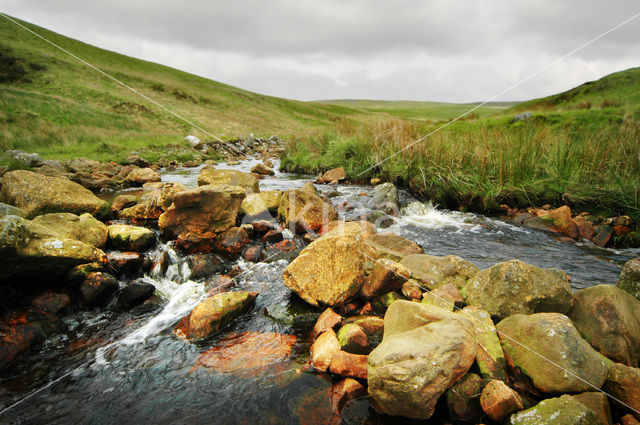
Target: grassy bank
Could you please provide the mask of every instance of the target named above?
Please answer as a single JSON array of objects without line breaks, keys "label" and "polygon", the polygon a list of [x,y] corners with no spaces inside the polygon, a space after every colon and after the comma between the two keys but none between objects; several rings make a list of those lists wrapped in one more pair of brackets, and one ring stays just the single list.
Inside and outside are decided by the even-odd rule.
[{"label": "grassy bank", "polygon": [[363,124],[346,121],[334,132],[314,138],[301,138],[291,141],[282,165],[289,170],[313,173],[344,165],[350,178],[366,180],[376,176],[399,184],[447,208],[487,212],[498,212],[500,204],[522,207],[549,203],[555,205],[567,204],[575,209],[614,215],[627,214],[640,219],[640,162],[638,156],[638,141],[640,137],[640,113],[638,109],[616,107],[593,110],[547,111],[535,113],[528,121],[514,123],[509,115],[457,122],[377,166],[378,162],[407,146],[422,135],[434,129],[437,125],[421,125],[399,120],[377,121]]}]

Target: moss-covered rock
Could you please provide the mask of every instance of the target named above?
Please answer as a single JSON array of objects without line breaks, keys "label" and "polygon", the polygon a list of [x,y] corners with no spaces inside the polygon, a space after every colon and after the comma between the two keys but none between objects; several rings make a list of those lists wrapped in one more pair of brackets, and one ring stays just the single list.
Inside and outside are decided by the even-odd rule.
[{"label": "moss-covered rock", "polygon": [[640,301],[624,290],[611,285],[598,285],[578,291],[573,297],[571,310],[568,314],[582,336],[598,351],[613,361],[625,364],[629,366],[637,367],[640,360]]},{"label": "moss-covered rock", "polygon": [[197,340],[206,339],[246,311],[253,305],[258,294],[254,292],[240,291],[233,292],[225,292],[217,294],[203,301],[195,307],[189,315],[182,319],[174,331],[179,336],[191,340]]},{"label": "moss-covered rock", "polygon": [[6,173],[3,178],[3,183],[0,192],[0,201],[20,208],[26,211],[30,218],[39,215],[57,212],[67,212],[75,214],[88,213],[98,218],[106,217],[110,212],[110,207],[108,203],[96,197],[92,192],[78,184],[62,177],[51,177],[24,170],[17,170]]},{"label": "moss-covered rock", "polygon": [[155,241],[155,233],[151,230],[143,227],[124,225],[111,225],[107,228],[108,230],[109,242],[115,247],[121,250],[128,251],[136,251],[141,252],[151,247]]},{"label": "moss-covered rock", "polygon": [[81,264],[107,261],[104,252],[89,244],[76,240],[62,237],[53,231],[24,219],[16,216],[6,216],[0,219],[0,281],[16,274],[34,274],[41,275],[50,273],[59,274],[64,274],[74,267]]},{"label": "moss-covered rock", "polygon": [[416,243],[408,239],[394,233],[387,232],[383,232],[369,237],[365,242],[364,251],[369,261],[373,261],[380,258],[386,258],[395,261],[399,261],[407,255],[416,254],[423,254],[424,250]]},{"label": "moss-covered rock", "polygon": [[628,292],[635,297],[640,300],[640,258],[636,258],[626,262],[623,268],[618,281],[617,286],[622,289]]},{"label": "moss-covered rock", "polygon": [[603,390],[624,404],[624,405],[616,401],[613,402],[626,411],[633,409],[632,413],[640,421],[640,390],[640,369],[626,366],[619,363],[615,363],[609,366],[607,378],[603,387]]},{"label": "moss-covered rock", "polygon": [[468,280],[478,272],[478,268],[471,263],[459,257],[452,255],[444,257],[440,257],[422,254],[412,254],[404,257],[399,263],[411,270],[411,277],[416,280],[429,289],[434,289],[447,284],[453,284],[459,288],[463,288],[466,284]]},{"label": "moss-covered rock", "polygon": [[390,291],[390,292],[376,296],[371,302],[373,310],[377,314],[384,315],[392,303],[398,300],[405,299],[399,293],[394,291]]},{"label": "moss-covered rock", "polygon": [[341,349],[347,352],[355,354],[367,354],[371,351],[368,343],[368,339],[366,334],[362,328],[356,324],[352,323],[343,325],[337,333],[337,337],[341,347]]},{"label": "moss-covered rock", "polygon": [[572,293],[568,277],[565,273],[557,269],[544,269],[516,260],[500,263],[479,272],[469,280],[463,292],[467,304],[481,307],[493,316],[501,319],[514,314],[529,314],[541,312],[553,312],[566,313],[570,310]]},{"label": "moss-covered rock", "polygon": [[475,359],[477,344],[471,322],[462,315],[448,312],[436,307],[413,302],[400,300],[392,303],[385,316],[385,326],[383,342],[369,354],[368,365],[369,395],[375,407],[386,414],[417,419],[427,419],[432,416],[436,403],[441,394],[461,378],[468,371]]},{"label": "moss-covered rock", "polygon": [[221,185],[222,186],[202,186],[198,188],[180,192],[174,194],[173,205],[159,217],[158,225],[165,236],[171,238],[176,238],[181,234],[191,233],[199,235],[204,235],[208,233],[220,233],[235,226],[238,212],[242,201],[245,196],[245,191],[242,187]]},{"label": "moss-covered rock", "polygon": [[255,175],[234,170],[226,169],[217,169],[209,167],[206,167],[202,169],[197,181],[198,186],[213,185],[223,185],[241,187],[245,190],[247,194],[252,193],[256,193],[260,192],[258,179]]},{"label": "moss-covered rock", "polygon": [[504,319],[496,326],[507,363],[517,377],[528,378],[537,390],[544,393],[554,394],[570,392],[581,392],[601,387],[607,375],[607,367],[601,355],[592,348],[580,335],[568,317],[558,313],[540,313],[531,315],[517,314]]},{"label": "moss-covered rock", "polygon": [[96,219],[90,214],[86,213],[79,216],[71,213],[52,213],[35,217],[32,221],[37,224],[49,229],[62,237],[78,240],[94,246],[101,249],[106,244],[107,238],[107,228],[103,223]]},{"label": "moss-covered rock", "polygon": [[262,191],[264,192],[249,194],[242,202],[240,208],[240,214],[244,216],[244,222],[262,219],[268,219],[277,214],[278,209],[282,192],[280,191]]},{"label": "moss-covered rock", "polygon": [[564,395],[560,397],[544,400],[532,408],[511,415],[505,423],[505,425],[538,425],[542,424],[551,425],[604,425],[599,416],[592,410],[568,395]]},{"label": "moss-covered rock", "polygon": [[476,362],[483,378],[488,379],[499,380],[507,382],[507,366],[502,347],[493,322],[489,314],[485,311],[478,307],[473,306],[469,306],[462,309],[462,314],[468,315],[472,320],[475,330],[478,343],[478,348],[476,356]]},{"label": "moss-covered rock", "polygon": [[323,226],[338,218],[338,214],[334,207],[329,203],[325,202],[321,197],[309,191],[301,189],[291,189],[284,192],[280,198],[278,210],[278,218],[289,228],[301,233],[311,230],[317,231],[323,228]]},{"label": "moss-covered rock", "polygon": [[475,423],[482,416],[483,412],[480,405],[480,395],[486,382],[479,376],[472,373],[468,373],[461,379],[445,392],[448,409],[452,418],[460,420],[469,423]]},{"label": "moss-covered rock", "polygon": [[362,288],[361,292],[362,296],[369,298],[379,294],[400,289],[406,280],[410,277],[411,271],[403,265],[392,260],[382,258],[375,261],[373,267]]}]

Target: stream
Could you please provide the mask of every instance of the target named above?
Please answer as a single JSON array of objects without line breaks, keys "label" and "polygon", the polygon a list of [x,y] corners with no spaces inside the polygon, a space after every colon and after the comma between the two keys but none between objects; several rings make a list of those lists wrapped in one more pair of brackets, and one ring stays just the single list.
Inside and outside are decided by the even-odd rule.
[{"label": "stream", "polygon": [[[31,424],[47,423],[118,424],[316,424],[320,423],[369,424],[411,423],[404,419],[386,417],[377,413],[365,398],[348,403],[339,419],[331,416],[330,395],[332,380],[329,375],[315,373],[309,366],[310,331],[320,311],[310,308],[283,285],[282,273],[287,264],[285,260],[256,264],[238,261],[243,273],[238,276],[232,290],[256,291],[260,294],[253,309],[205,343],[194,344],[178,339],[172,332],[174,325],[207,295],[201,282],[191,281],[189,267],[183,255],[173,250],[171,244],[158,243],[150,256],[157,258],[167,251],[170,264],[164,273],[156,268],[143,278],[155,285],[161,301],[156,305],[145,305],[124,313],[97,310],[74,313],[62,319],[66,329],[48,340],[40,351],[22,357],[0,380],[0,423]],[[615,284],[624,262],[638,255],[638,250],[617,251],[599,248],[589,243],[564,244],[545,232],[513,226],[500,220],[473,214],[440,210],[429,204],[412,203],[386,231],[394,232],[416,242],[432,255],[458,255],[483,268],[515,258],[540,267],[556,267],[568,273],[575,290],[600,283]],[[249,361],[246,368],[222,370],[201,366],[207,351],[220,345],[233,346],[235,336],[274,333],[286,335],[292,352],[284,358],[275,356],[272,362]],[[336,206],[347,202],[355,206],[372,187],[344,185],[318,187],[322,193],[335,192],[330,199]],[[284,190],[302,186],[313,177],[277,172],[260,181],[261,190]],[[178,182],[194,188],[201,167],[176,169],[162,172],[162,182]],[[242,358],[269,359],[274,349],[267,340]],[[231,168],[247,172],[259,161],[251,158],[233,167],[220,164],[215,168]],[[404,206],[416,201],[401,190],[400,199]],[[340,213],[343,218],[354,218],[357,210]],[[428,423],[445,423],[447,418],[434,417]]]}]

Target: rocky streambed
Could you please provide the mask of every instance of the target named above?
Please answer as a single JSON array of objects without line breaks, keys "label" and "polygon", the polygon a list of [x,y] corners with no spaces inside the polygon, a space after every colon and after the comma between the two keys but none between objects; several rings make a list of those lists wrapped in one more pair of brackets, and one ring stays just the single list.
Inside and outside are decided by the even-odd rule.
[{"label": "rocky streambed", "polygon": [[339,171],[328,180],[332,185],[312,185],[312,178],[279,172],[277,160],[250,158],[235,164],[153,170],[142,166],[125,171],[133,187],[97,196],[66,178],[21,171],[6,173],[0,192],[2,206],[1,231],[3,311],[1,356],[0,421],[10,423],[358,423],[602,423],[631,423],[640,392],[640,308],[636,251],[604,249],[585,241],[568,245],[543,232],[480,216],[439,210],[385,184],[372,187],[345,185]]}]

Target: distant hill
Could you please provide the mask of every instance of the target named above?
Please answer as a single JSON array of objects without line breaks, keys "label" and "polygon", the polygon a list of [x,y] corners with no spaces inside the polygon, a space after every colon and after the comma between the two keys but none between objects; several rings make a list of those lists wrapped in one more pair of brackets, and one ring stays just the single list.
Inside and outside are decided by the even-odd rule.
[{"label": "distant hill", "polygon": [[515,110],[533,110],[584,109],[614,107],[637,106],[640,102],[640,68],[636,67],[608,75],[598,80],[586,83],[564,92],[546,97],[521,103],[514,107]]},{"label": "distant hill", "polygon": [[[465,103],[461,104],[440,102],[414,101],[399,101],[365,100],[335,99],[337,100],[324,100],[313,102],[317,104],[342,106],[368,113],[381,113],[402,118],[416,120],[447,120],[455,118],[468,111],[481,103]],[[491,102],[477,109],[473,113],[476,117],[481,117],[502,111],[517,104],[517,102]]]}]

